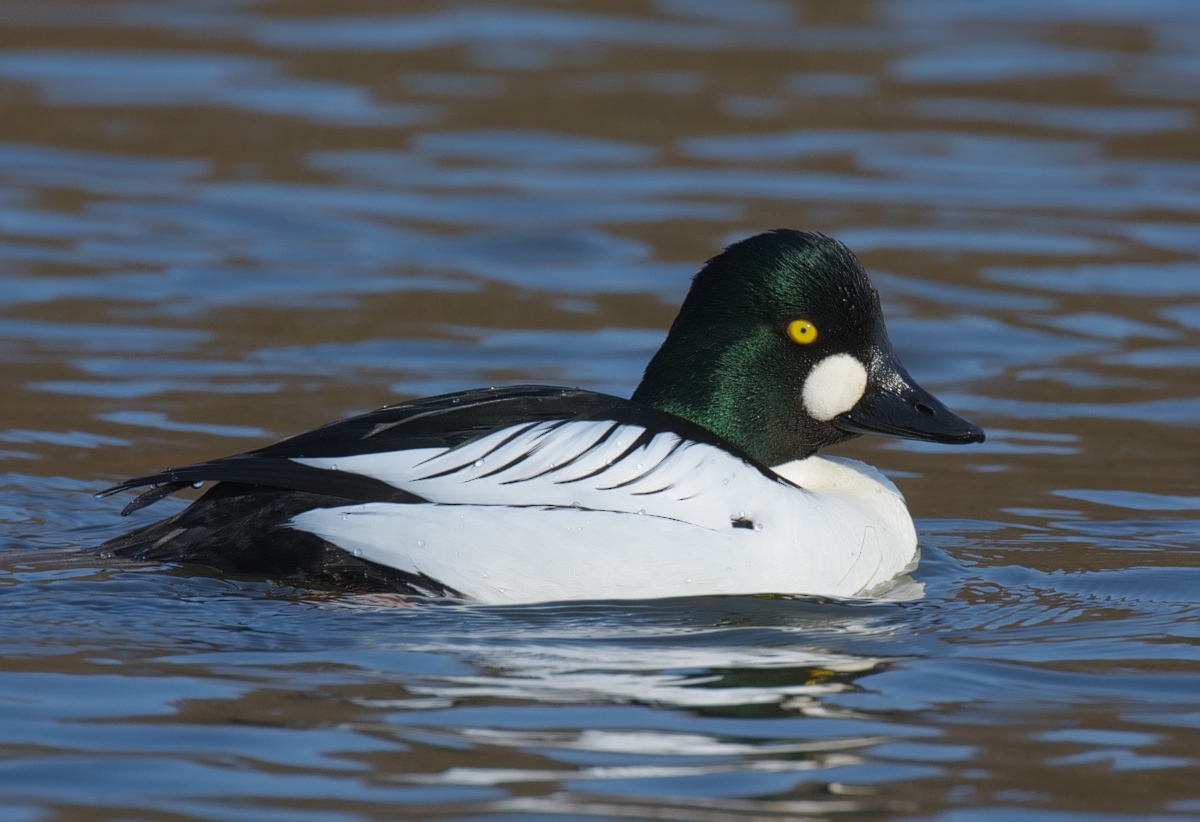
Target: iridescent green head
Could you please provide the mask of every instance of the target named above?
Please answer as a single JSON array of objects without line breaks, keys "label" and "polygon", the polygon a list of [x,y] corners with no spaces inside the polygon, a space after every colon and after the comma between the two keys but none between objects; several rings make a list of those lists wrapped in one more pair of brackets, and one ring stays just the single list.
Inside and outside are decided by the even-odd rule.
[{"label": "iridescent green head", "polygon": [[697,275],[665,342],[649,364],[632,399],[690,420],[712,431],[768,467],[805,457],[820,448],[869,432],[946,443],[980,442],[984,431],[947,408],[912,380],[896,357],[887,336],[877,294],[860,263],[843,244],[820,233],[780,229],[740,241],[709,261]]}]

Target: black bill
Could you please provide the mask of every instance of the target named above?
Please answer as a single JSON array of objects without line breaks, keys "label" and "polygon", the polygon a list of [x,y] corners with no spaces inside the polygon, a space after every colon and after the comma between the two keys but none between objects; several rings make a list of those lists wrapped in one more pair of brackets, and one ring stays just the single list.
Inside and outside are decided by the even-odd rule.
[{"label": "black bill", "polygon": [[834,418],[831,423],[840,430],[855,434],[866,433],[886,434],[903,438],[948,444],[962,444],[983,442],[986,434],[981,427],[952,411],[912,379],[894,356],[885,356],[876,360],[869,376],[866,391],[854,408]]}]

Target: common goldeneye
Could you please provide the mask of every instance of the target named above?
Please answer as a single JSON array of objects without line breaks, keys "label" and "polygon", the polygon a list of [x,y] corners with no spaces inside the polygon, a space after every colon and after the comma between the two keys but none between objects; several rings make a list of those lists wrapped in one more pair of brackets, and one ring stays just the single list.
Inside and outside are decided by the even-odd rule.
[{"label": "common goldeneye", "polygon": [[482,389],[404,402],[306,432],[257,450],[129,480],[100,493],[152,486],[123,510],[126,515],[191,485],[218,482],[186,510],[101,545],[101,552],[135,559],[196,563],[229,573],[262,574],[357,589],[457,597],[483,603],[770,593],[851,596],[879,593],[916,562],[918,539],[900,491],[874,468],[854,460],[814,455],[817,450],[869,432],[943,443],[982,442],[983,429],[952,412],[912,380],[896,357],[886,333],[877,294],[855,256],[838,241],[818,233],[778,229],[733,244],[699,271],[670,331],[630,400],[583,390],[535,385]]}]

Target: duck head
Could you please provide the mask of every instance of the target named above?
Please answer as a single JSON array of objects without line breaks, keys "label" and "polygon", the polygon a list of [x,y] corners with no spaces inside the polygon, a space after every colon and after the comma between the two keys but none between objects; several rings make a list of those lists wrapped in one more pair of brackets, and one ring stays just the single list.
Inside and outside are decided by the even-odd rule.
[{"label": "duck head", "polygon": [[953,445],[984,441],[983,429],[952,411],[915,382],[900,363],[887,336],[878,295],[858,260],[843,244],[820,233],[779,229],[738,242],[706,263],[696,277],[665,342],[649,364],[632,399],[692,421],[716,433],[764,465],[773,466],[809,456],[818,449],[870,432]]}]

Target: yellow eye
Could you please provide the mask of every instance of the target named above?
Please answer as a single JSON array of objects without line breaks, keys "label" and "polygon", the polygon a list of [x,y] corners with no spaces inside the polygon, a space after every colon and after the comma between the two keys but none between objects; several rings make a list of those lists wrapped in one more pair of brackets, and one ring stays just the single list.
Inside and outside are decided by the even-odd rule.
[{"label": "yellow eye", "polygon": [[812,343],[817,339],[818,333],[816,326],[808,320],[794,320],[787,325],[787,334],[794,342],[805,345]]}]

